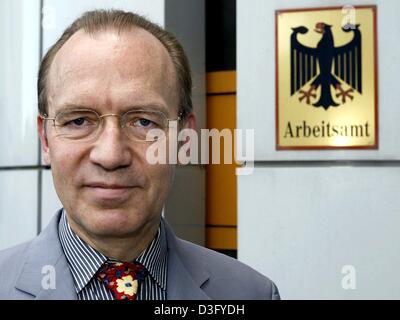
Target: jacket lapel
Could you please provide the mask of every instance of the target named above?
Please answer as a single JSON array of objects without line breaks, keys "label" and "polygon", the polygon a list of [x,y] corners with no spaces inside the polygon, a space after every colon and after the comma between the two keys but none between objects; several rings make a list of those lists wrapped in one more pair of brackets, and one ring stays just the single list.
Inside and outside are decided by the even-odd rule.
[{"label": "jacket lapel", "polygon": [[77,299],[73,279],[71,274],[58,237],[58,224],[61,213],[60,209],[49,224],[37,238],[33,240],[27,251],[25,262],[16,284],[16,288],[32,295],[37,299],[54,299],[73,300]]},{"label": "jacket lapel", "polygon": [[177,238],[169,225],[165,222],[168,246],[168,265],[167,296],[168,300],[210,300],[210,297],[200,288],[209,278],[209,274],[205,268],[203,268],[202,263],[196,263],[196,261],[187,261],[185,256],[180,247],[181,246]]}]

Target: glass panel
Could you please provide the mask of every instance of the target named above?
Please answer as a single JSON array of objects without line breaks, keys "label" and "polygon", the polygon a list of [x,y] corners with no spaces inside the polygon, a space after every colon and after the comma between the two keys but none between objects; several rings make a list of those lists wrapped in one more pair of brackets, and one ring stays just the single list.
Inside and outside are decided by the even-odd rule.
[{"label": "glass panel", "polygon": [[0,107],[2,124],[0,126],[0,166],[36,165],[38,160],[38,141],[36,131],[37,100],[36,95],[36,80],[39,62],[40,49],[40,0],[1,0],[0,5],[0,41],[1,45],[0,56]]},{"label": "glass panel", "polygon": [[4,249],[31,239],[36,235],[37,229],[37,170],[0,171],[0,250]]}]

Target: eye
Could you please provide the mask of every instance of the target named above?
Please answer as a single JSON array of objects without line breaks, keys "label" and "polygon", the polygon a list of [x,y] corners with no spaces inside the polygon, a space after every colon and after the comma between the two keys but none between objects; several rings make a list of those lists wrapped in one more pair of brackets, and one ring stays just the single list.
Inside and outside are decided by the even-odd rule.
[{"label": "eye", "polygon": [[88,129],[89,127],[93,127],[97,126],[99,121],[96,113],[89,111],[66,111],[68,112],[63,112],[57,115],[55,119],[56,126],[66,129],[71,130],[79,130]]},{"label": "eye", "polygon": [[139,125],[145,127],[146,127],[150,125],[151,125],[152,121],[149,120],[144,118],[142,118],[138,120]]},{"label": "eye", "polygon": [[131,124],[131,126],[136,127],[146,128],[155,127],[157,126],[156,122],[153,121],[146,118],[137,118],[130,122]]},{"label": "eye", "polygon": [[90,119],[89,119],[85,117],[78,117],[71,120],[67,121],[64,122],[63,126],[72,127],[80,127],[89,126],[91,123]]},{"label": "eye", "polygon": [[154,128],[159,128],[163,126],[164,119],[157,113],[153,112],[153,113],[149,112],[139,111],[133,111],[128,113],[124,117],[124,124],[132,129],[143,130],[148,130]]},{"label": "eye", "polygon": [[74,125],[81,126],[85,121],[85,119],[81,117],[82,118],[78,118],[76,119],[71,121],[71,123],[76,124]]}]

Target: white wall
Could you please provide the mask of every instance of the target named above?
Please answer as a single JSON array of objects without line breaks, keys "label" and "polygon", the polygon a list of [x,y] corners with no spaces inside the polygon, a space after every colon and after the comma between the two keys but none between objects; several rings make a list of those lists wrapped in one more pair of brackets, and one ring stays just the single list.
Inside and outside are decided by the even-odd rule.
[{"label": "white wall", "polygon": [[[400,202],[398,195],[400,188],[400,142],[397,132],[400,115],[398,104],[400,92],[397,88],[397,76],[400,72],[399,57],[400,53],[398,16],[400,2],[394,0],[376,1],[363,1],[361,4],[377,4],[379,76],[379,150],[291,151],[275,151],[275,9],[327,6],[341,6],[341,1],[287,1],[237,0],[237,95],[238,99],[237,116],[239,128],[255,128],[255,151],[256,169],[253,175],[238,177],[238,258],[270,277],[277,283],[283,298],[295,299],[325,299],[400,298],[400,278],[397,273],[400,266],[399,244]],[[356,290],[344,290],[340,282],[344,276],[341,272],[344,265],[353,265],[356,272]],[[360,4],[359,1],[346,1],[346,4]]]},{"label": "white wall", "polygon": [[38,156],[37,152],[38,146],[36,136],[36,124],[34,120],[36,116],[36,76],[39,64],[40,10],[40,0],[5,0],[0,2],[0,41],[1,45],[0,56],[0,107],[2,123],[0,127],[0,167],[6,167],[37,164]]},{"label": "white wall", "polygon": [[36,91],[36,76],[39,64],[40,54],[40,0],[2,0],[0,4],[0,41],[1,45],[0,56],[0,110],[1,114],[0,137],[0,249],[8,247],[33,237],[37,233],[38,205],[37,199],[38,173],[36,169],[39,161],[38,154],[38,142],[36,136],[36,110],[37,106]]},{"label": "white wall", "polygon": [[[239,258],[269,276],[277,283],[283,298],[298,299],[400,299],[400,279],[398,272],[400,265],[400,243],[399,238],[400,214],[399,183],[400,167],[365,166],[295,166],[259,167],[252,176],[239,176],[238,191]],[[343,276],[342,267],[346,265],[352,265],[356,271],[356,290],[344,290],[341,285]]]},{"label": "white wall", "polygon": [[[398,124],[400,120],[397,103],[400,99],[400,90],[397,89],[398,77],[400,70],[399,58],[400,54],[400,47],[398,40],[400,33],[400,26],[398,19],[399,2],[395,0],[373,1],[345,1],[345,5],[377,4],[378,53],[379,129],[379,150],[360,151],[356,150],[308,151],[304,152],[282,151],[276,152],[275,147],[275,10],[291,8],[340,6],[344,3],[339,1],[305,0],[282,1],[274,0],[267,1],[261,0],[237,0],[237,104],[237,128],[255,128],[255,160],[322,160],[326,159],[337,160],[369,160],[373,159],[385,160],[400,159],[400,141],[397,137]],[[258,116],[254,117],[249,115],[249,110]]]},{"label": "white wall", "polygon": [[45,52],[51,45],[55,43],[66,27],[70,24],[85,11],[97,9],[118,9],[135,12],[144,15],[152,21],[161,25],[164,26],[165,0],[154,0],[150,1],[146,0],[70,0],[43,0],[43,11],[46,16],[47,13],[47,23],[44,27],[43,38],[43,48]]},{"label": "white wall", "polygon": [[17,244],[32,238],[36,235],[37,229],[37,170],[3,170],[0,170],[0,250]]}]

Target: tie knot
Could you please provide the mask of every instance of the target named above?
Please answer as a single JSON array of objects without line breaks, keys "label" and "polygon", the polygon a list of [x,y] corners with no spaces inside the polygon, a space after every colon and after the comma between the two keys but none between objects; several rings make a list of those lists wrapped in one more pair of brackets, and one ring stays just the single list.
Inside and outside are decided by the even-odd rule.
[{"label": "tie knot", "polygon": [[129,300],[136,300],[137,293],[139,288],[140,282],[147,276],[148,272],[146,268],[141,263],[137,262],[129,263],[131,262],[106,261],[100,268],[96,274],[98,280],[106,285],[107,288],[111,290],[115,299],[120,300],[128,299]]}]

